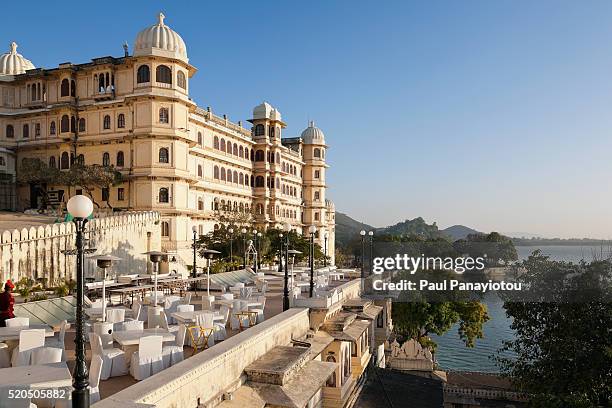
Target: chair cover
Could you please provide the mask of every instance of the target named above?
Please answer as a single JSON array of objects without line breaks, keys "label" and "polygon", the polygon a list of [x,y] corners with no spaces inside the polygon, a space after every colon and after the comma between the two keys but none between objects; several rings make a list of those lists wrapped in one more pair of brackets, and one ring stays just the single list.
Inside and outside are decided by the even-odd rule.
[{"label": "chair cover", "polygon": [[101,357],[103,361],[101,375],[101,379],[105,380],[111,377],[126,375],[127,369],[125,357],[125,353],[121,350],[116,348],[104,349],[102,347],[102,343],[99,335],[92,333],[90,335],[90,342],[92,351],[92,355],[97,355]]},{"label": "chair cover", "polygon": [[57,337],[47,338],[45,340],[45,347],[49,347],[58,348],[62,350],[62,361],[66,361],[65,344],[65,335],[68,325],[67,320],[63,320],[60,325],[60,330]]},{"label": "chair cover", "polygon": [[21,330],[19,334],[19,343],[18,347],[14,349],[11,362],[13,367],[20,366],[30,365],[32,350],[44,346],[45,336],[45,329],[27,329],[25,330]]},{"label": "chair cover", "polygon": [[163,336],[147,336],[140,338],[138,351],[132,354],[130,369],[131,375],[137,380],[142,380],[161,371],[163,369],[162,346]]},{"label": "chair cover", "polygon": [[46,347],[42,347],[32,350],[31,361],[31,365],[40,365],[44,364],[57,363],[62,361],[62,354],[63,350],[58,348]]},{"label": "chair cover", "polygon": [[5,321],[6,327],[29,327],[29,318],[25,317],[16,317],[14,318],[8,319]]},{"label": "chair cover", "polygon": [[123,322],[119,328],[119,331],[140,331],[144,330],[144,323],[143,321],[135,320],[129,320],[131,321],[127,321]]},{"label": "chair cover", "polygon": [[186,327],[180,323],[178,331],[176,335],[176,345],[164,346],[162,349],[162,353],[163,365],[164,369],[176,364],[184,359],[183,351],[185,342],[186,332]]}]

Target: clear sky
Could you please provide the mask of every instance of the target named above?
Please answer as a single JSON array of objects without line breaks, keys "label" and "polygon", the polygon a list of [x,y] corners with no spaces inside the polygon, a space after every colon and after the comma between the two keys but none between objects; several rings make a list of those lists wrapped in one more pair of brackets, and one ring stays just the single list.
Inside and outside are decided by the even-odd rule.
[{"label": "clear sky", "polygon": [[401,1],[209,2],[106,0],[102,2],[10,2],[3,4],[0,43],[19,42],[19,50],[37,66],[54,67],[65,61],[80,63],[105,55],[122,56],[122,43],[127,39],[131,47],[138,31],[155,22],[158,11],[164,11],[167,23],[186,40],[190,62],[199,69],[189,88],[197,103],[236,120],[250,118],[251,108],[265,99],[280,109],[288,126],[285,136],[297,136],[312,118],[325,133],[330,148],[329,195],[338,210],[377,227],[420,216],[443,227],[460,223],[483,231],[526,232],[549,236],[612,237],[612,1]]}]

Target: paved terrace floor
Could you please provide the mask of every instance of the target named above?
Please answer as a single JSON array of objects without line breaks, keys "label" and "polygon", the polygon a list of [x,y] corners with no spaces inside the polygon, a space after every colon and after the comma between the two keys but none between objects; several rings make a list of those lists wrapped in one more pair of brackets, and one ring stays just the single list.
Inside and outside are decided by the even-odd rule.
[{"label": "paved terrace floor", "polygon": [[[283,277],[265,274],[269,285],[268,291],[266,294],[266,302],[264,314],[266,320],[282,312]],[[112,377],[107,380],[100,382],[100,392],[102,400],[138,382],[131,376],[127,375],[118,377]],[[74,341],[75,337],[74,327],[72,327],[66,332],[65,343],[69,370],[73,371],[75,363],[75,345]],[[185,346],[184,351],[185,359],[192,356],[193,349],[189,346]],[[88,367],[91,359],[91,350],[88,343],[86,349],[86,356]],[[331,282],[330,287],[334,287],[349,281],[345,279]],[[196,295],[191,300],[199,300],[206,291],[198,290]],[[233,336],[239,332],[236,330],[231,330],[228,325],[227,332],[228,338]],[[119,348],[119,344],[115,343],[114,347]]]}]

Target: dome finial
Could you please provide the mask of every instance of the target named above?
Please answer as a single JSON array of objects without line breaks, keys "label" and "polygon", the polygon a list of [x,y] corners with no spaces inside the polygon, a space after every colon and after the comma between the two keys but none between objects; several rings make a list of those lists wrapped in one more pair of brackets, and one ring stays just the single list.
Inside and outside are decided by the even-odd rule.
[{"label": "dome finial", "polygon": [[10,51],[11,54],[15,54],[17,53],[16,51],[18,46],[16,42],[12,41],[14,42],[11,42],[9,51]]},{"label": "dome finial", "polygon": [[315,127],[315,123],[314,120],[310,120],[309,123],[309,127]]},{"label": "dome finial", "polygon": [[158,16],[158,23],[160,26],[164,26],[165,25],[164,22],[165,16],[161,11]]}]

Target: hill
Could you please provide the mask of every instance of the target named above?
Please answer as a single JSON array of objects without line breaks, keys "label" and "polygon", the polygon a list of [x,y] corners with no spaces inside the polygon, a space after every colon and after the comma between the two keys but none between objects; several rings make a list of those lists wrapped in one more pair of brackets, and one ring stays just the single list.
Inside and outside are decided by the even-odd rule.
[{"label": "hill", "polygon": [[423,218],[419,217],[411,220],[407,219],[394,225],[384,228],[381,232],[391,235],[402,236],[410,236],[414,235],[423,237],[424,238],[437,238],[442,236],[441,232],[438,228],[435,222],[431,225],[426,223]]},{"label": "hill", "polygon": [[480,232],[471,228],[461,225],[454,225],[444,229],[441,232],[448,236],[454,241],[459,239],[463,239],[468,236],[466,235],[479,233]]},{"label": "hill", "polygon": [[361,230],[369,231],[377,229],[367,224],[362,223],[353,219],[344,213],[336,212],[336,216],[335,220],[336,224],[335,229],[336,241],[336,245],[340,247],[344,247],[348,245],[350,241],[356,238]]}]

